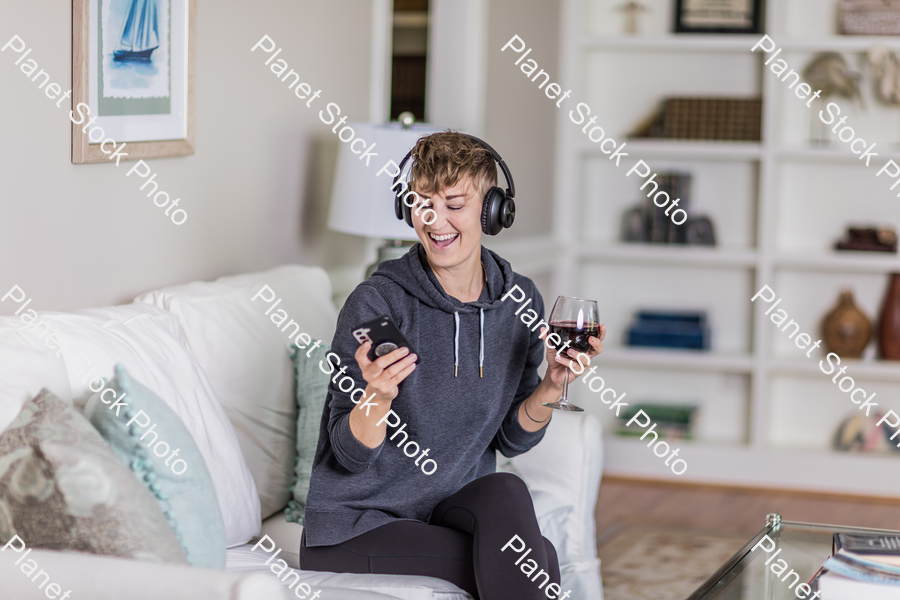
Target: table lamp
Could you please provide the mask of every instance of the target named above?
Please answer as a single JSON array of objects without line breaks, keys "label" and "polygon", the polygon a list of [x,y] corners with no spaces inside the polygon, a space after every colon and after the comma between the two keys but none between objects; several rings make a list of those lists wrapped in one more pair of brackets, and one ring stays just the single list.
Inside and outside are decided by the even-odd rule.
[{"label": "table lamp", "polygon": [[[419,138],[439,130],[429,125],[415,125],[412,113],[402,113],[401,121],[384,125],[361,123],[349,124],[359,138],[375,144],[374,152],[378,154],[369,165],[351,150],[351,144],[342,144],[338,156],[327,227],[335,231],[373,238],[379,238],[389,240],[378,249],[378,260],[367,268],[366,278],[374,272],[380,262],[400,257],[408,251],[408,244],[403,246],[403,241],[417,241],[416,232],[404,222],[395,217],[394,208],[393,177],[386,172],[376,175],[392,159],[397,166]],[[407,163],[401,180],[406,180],[408,169]]]}]

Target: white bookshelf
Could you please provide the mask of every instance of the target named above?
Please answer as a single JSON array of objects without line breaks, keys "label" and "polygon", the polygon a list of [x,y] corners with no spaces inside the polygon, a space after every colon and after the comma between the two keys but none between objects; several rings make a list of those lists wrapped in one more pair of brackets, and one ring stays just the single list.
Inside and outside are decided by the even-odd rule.
[{"label": "white bookshelf", "polygon": [[[761,35],[677,35],[670,32],[674,0],[643,0],[653,11],[641,17],[642,33],[633,37],[622,36],[623,16],[614,10],[621,0],[562,0],[559,80],[573,97],[558,113],[555,216],[552,246],[560,250],[552,267],[552,292],[597,299],[609,333],[600,365],[607,383],[632,400],[698,404],[702,410],[694,441],[675,442],[690,468],[678,478],[644,444],[612,434],[615,421],[607,406],[583,385],[573,386],[572,400],[601,418],[606,432],[606,473],[683,481],[778,487],[900,497],[900,456],[838,453],[829,444],[840,421],[858,411],[818,368],[821,349],[807,359],[763,314],[766,307],[750,304],[750,297],[765,283],[775,289],[789,315],[818,340],[820,323],[844,286],[853,287],[858,305],[875,323],[890,271],[900,271],[900,256],[833,252],[831,246],[849,223],[888,224],[900,228],[900,202],[875,173],[888,157],[900,162],[900,110],[876,103],[867,72],[862,85],[867,111],[842,98],[836,99],[859,135],[878,144],[879,165],[865,168],[842,142],[823,149],[806,143],[812,112],[763,65],[763,54],[749,52]],[[629,141],[623,166],[616,169],[567,117],[576,102],[586,102],[608,135],[621,142],[665,95],[763,96],[762,143],[694,142],[654,140]],[[709,215],[716,225],[719,245],[714,248],[651,246],[618,242],[621,214],[641,198],[638,188],[643,181],[624,174],[641,157],[656,171],[689,170],[694,175],[690,216]],[[861,70],[863,53],[876,43],[900,48],[900,38],[846,37],[835,35],[835,0],[767,0],[766,31],[784,51],[778,56],[800,71],[815,52],[832,50],[844,53],[854,70]],[[712,326],[712,350],[706,353],[627,348],[621,342],[635,309],[706,309]],[[875,359],[872,344],[861,361],[850,361],[848,371],[865,390],[878,391],[879,407],[900,412],[900,364]]]}]

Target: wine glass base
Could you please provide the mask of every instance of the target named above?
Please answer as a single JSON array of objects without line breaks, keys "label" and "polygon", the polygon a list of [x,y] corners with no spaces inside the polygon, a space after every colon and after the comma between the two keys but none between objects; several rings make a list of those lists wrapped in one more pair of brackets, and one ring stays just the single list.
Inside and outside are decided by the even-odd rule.
[{"label": "wine glass base", "polygon": [[573,404],[569,403],[564,404],[557,402],[551,402],[549,403],[542,403],[543,406],[559,410],[577,412],[583,412],[583,409]]}]

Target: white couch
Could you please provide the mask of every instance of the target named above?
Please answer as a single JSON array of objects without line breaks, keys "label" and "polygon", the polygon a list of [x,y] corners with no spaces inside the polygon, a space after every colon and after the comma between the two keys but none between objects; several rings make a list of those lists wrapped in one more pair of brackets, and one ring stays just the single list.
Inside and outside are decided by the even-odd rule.
[{"label": "white couch", "polygon": [[[134,304],[66,313],[43,312],[27,327],[19,316],[0,317],[0,432],[6,428],[25,402],[45,387],[79,409],[89,396],[83,366],[95,367],[95,373],[109,378],[114,364],[121,361],[133,377],[161,396],[186,423],[208,465],[222,509],[228,546],[225,572],[68,552],[35,549],[30,556],[71,594],[72,600],[183,600],[274,600],[298,597],[264,563],[271,557],[253,545],[266,534],[281,551],[279,557],[296,569],[301,525],[286,522],[282,510],[289,499],[295,449],[293,373],[287,350],[289,339],[264,313],[271,305],[253,297],[266,285],[283,300],[277,305],[314,338],[330,342],[336,318],[328,277],[319,268],[284,266],[273,270],[178,286],[141,295]],[[501,458],[498,468],[518,473],[530,488],[543,533],[555,544],[561,558],[562,590],[572,590],[571,598],[602,599],[593,514],[602,468],[602,449],[599,424],[592,416],[556,413],[543,442],[528,453],[510,460]],[[427,577],[298,572],[301,580],[326,599],[462,600],[471,597],[450,583]],[[0,600],[24,600],[48,597],[14,565],[16,555],[0,552]]]}]

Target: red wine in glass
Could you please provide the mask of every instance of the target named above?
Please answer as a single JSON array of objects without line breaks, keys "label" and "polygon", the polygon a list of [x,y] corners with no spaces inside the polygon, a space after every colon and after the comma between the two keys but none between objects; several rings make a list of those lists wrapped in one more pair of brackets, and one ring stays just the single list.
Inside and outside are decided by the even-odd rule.
[{"label": "red wine in glass", "polygon": [[591,323],[583,324],[580,328],[577,322],[573,321],[552,321],[550,324],[550,334],[556,333],[562,341],[562,345],[569,341],[569,347],[581,352],[589,352],[591,348],[589,341],[590,336],[599,338],[600,332],[598,323]]},{"label": "red wine in glass", "polygon": [[[596,301],[572,297],[558,296],[550,315],[550,334],[557,334],[562,341],[557,349],[569,342],[568,348],[574,349],[578,352],[589,352],[591,348],[589,341],[590,336],[600,337],[600,329],[598,315],[598,309]],[[583,411],[583,409],[569,402],[567,398],[568,384],[568,374],[564,382],[562,394],[558,402],[544,403],[543,405],[551,408],[568,411]]]}]

